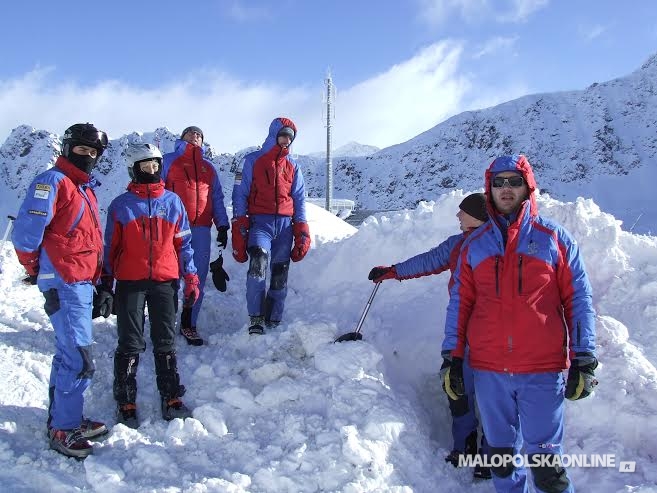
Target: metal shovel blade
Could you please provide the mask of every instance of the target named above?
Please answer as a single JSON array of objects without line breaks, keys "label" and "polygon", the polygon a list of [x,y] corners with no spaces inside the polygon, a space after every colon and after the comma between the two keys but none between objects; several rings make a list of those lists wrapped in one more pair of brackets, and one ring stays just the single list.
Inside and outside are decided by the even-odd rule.
[{"label": "metal shovel blade", "polygon": [[334,342],[335,343],[339,343],[349,341],[357,341],[362,340],[363,336],[360,332],[351,332],[343,335],[337,338]]}]

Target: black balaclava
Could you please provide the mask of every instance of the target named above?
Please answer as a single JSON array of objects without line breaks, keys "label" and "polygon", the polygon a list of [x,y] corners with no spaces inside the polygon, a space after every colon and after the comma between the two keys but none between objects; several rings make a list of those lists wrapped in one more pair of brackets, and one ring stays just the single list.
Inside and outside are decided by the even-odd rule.
[{"label": "black balaclava", "polygon": [[144,161],[149,161],[153,159],[149,157],[149,159],[138,161],[133,164],[133,178],[136,183],[145,184],[154,184],[158,183],[161,179],[161,160],[157,159],[160,164],[157,171],[152,174],[141,171],[140,164]]},{"label": "black balaclava", "polygon": [[71,145],[67,158],[73,165],[85,173],[90,174],[96,164],[98,157],[94,158],[88,155],[80,155],[75,153],[72,149],[76,145]]}]

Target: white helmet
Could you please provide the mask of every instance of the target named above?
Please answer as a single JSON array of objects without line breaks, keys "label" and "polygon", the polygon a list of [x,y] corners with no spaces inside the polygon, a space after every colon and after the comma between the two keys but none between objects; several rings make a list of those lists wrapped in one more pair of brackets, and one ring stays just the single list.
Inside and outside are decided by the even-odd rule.
[{"label": "white helmet", "polygon": [[126,163],[130,177],[134,180],[134,167],[135,163],[146,160],[156,159],[161,165],[162,161],[162,155],[159,149],[155,145],[146,143],[130,144],[126,152]]}]

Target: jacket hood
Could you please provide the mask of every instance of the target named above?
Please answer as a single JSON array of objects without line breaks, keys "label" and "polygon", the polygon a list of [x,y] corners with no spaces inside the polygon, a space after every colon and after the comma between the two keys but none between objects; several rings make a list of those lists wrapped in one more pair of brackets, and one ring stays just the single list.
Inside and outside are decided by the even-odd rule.
[{"label": "jacket hood", "polygon": [[491,163],[485,174],[485,187],[489,214],[492,218],[496,212],[492,199],[491,187],[493,178],[499,173],[507,171],[519,172],[524,178],[528,186],[528,198],[530,206],[530,215],[534,217],[539,215],[535,193],[537,186],[531,165],[525,156],[521,154],[519,155],[511,155],[498,157]]},{"label": "jacket hood", "polygon": [[279,131],[284,127],[290,127],[294,130],[296,139],[297,129],[293,121],[287,118],[283,117],[278,117],[273,120],[270,125],[268,135],[262,147],[263,152],[267,152],[277,144],[277,136]]}]

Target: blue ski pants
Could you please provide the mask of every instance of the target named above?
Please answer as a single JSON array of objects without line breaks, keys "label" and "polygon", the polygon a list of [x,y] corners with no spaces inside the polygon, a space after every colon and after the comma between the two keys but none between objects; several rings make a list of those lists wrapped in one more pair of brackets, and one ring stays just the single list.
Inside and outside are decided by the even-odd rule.
[{"label": "blue ski pants", "polygon": [[49,414],[50,426],[57,429],[66,430],[77,428],[81,424],[84,400],[83,394],[90,384],[95,368],[92,357],[92,313],[93,285],[88,282],[70,284],[59,283],[56,288],[52,288],[43,292],[45,300],[44,309],[49,317],[55,333],[55,352],[51,366],[50,383],[51,399]]},{"label": "blue ski pants", "polygon": [[[474,384],[482,423],[489,446],[489,453],[492,462],[494,455],[519,455],[519,444],[523,443],[523,453],[532,460],[532,455],[561,454],[564,429],[564,377],[562,372],[551,372],[527,374],[513,374],[480,370],[474,369]],[[563,467],[531,467],[534,483],[537,491],[541,493],[573,493],[574,489]],[[492,467],[494,485],[498,493],[528,493],[527,468],[511,464],[503,467]]]},{"label": "blue ski pants", "polygon": [[[287,281],[291,250],[293,241],[292,226],[292,217],[269,215],[252,215],[250,219],[250,225],[247,248],[250,258],[249,269],[247,274],[246,289],[247,307],[249,316],[264,316],[266,321],[278,322],[282,320],[287,290]],[[267,269],[268,265],[270,273],[270,285],[267,291]]]}]

